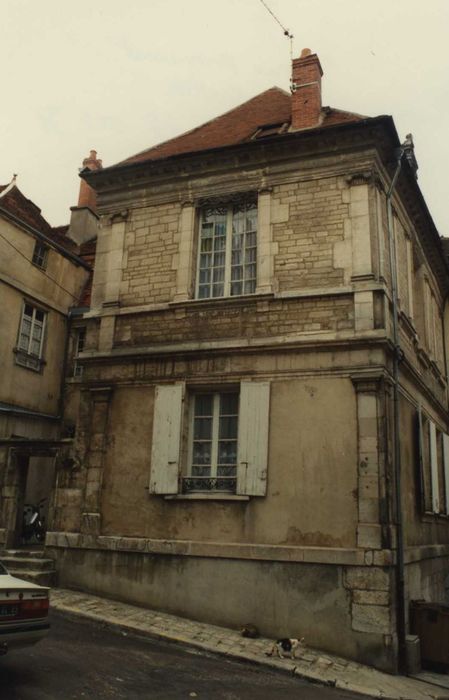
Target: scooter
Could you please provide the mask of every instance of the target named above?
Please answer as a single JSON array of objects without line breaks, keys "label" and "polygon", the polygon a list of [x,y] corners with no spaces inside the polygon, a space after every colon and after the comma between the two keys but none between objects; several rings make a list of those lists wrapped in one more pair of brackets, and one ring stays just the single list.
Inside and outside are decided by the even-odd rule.
[{"label": "scooter", "polygon": [[33,504],[25,504],[24,507],[22,533],[22,539],[28,543],[34,537],[37,542],[43,542],[45,539],[46,528],[45,530],[45,518],[41,517],[41,512],[44,502],[48,499],[42,498],[37,505]]}]

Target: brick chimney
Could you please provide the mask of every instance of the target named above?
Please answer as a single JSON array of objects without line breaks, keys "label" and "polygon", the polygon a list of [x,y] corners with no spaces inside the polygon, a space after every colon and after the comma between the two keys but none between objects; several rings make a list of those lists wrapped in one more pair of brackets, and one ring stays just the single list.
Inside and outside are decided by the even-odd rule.
[{"label": "brick chimney", "polygon": [[[83,180],[81,179],[78,203],[78,207],[89,207],[94,213],[96,210],[96,192]],[[102,161],[97,158],[97,153],[95,150],[91,150],[89,156],[83,160],[83,171],[86,167],[90,170],[97,170],[102,169]]]},{"label": "brick chimney", "polygon": [[[68,234],[79,246],[84,242],[93,238],[97,235],[98,223],[98,218],[96,214],[96,192],[81,178],[78,202],[77,206],[71,207],[71,219]],[[89,156],[83,160],[82,169],[97,170],[102,169],[102,161],[97,158],[97,151],[91,150]]]},{"label": "brick chimney", "polygon": [[302,50],[300,57],[292,61],[292,129],[303,129],[318,126],[320,120],[321,110],[321,79],[323,72],[317,55],[312,53],[310,49],[306,48]]}]

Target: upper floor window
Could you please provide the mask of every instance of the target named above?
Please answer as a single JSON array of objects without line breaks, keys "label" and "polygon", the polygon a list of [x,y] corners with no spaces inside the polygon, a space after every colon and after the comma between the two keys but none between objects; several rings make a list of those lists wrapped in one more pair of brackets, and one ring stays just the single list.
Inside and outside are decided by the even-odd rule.
[{"label": "upper floor window", "polygon": [[32,261],[33,264],[42,269],[45,269],[47,265],[48,254],[49,250],[48,246],[39,241],[36,241],[33,254]]},{"label": "upper floor window", "polygon": [[40,370],[42,363],[43,346],[46,317],[46,313],[28,303],[25,303],[23,309],[19,330],[18,343],[16,355],[16,362],[21,365],[31,369]]},{"label": "upper floor window", "polygon": [[83,366],[77,362],[78,355],[83,352],[85,347],[86,333],[86,327],[79,327],[76,332],[74,352],[75,362],[74,361],[73,376],[76,377],[82,377],[83,371]]},{"label": "upper floor window", "polygon": [[199,230],[198,260],[196,297],[200,299],[252,294],[256,292],[257,264],[257,202],[253,201],[237,202],[202,209]]}]

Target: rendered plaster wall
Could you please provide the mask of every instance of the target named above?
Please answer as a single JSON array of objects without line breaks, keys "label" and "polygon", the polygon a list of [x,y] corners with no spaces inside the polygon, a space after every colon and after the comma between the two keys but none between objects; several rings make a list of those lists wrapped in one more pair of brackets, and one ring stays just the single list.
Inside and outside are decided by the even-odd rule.
[{"label": "rendered plaster wall", "polygon": [[[57,414],[65,342],[66,324],[65,316],[80,292],[87,275],[86,269],[75,265],[56,251],[49,248],[45,272],[31,263],[36,239],[0,217],[0,229],[14,247],[24,254],[19,256],[14,249],[0,238],[0,294],[2,302],[0,308],[0,374],[2,378],[0,388],[0,401],[49,414]],[[14,350],[16,348],[24,301],[47,311],[43,355],[45,363],[39,373],[16,364]]]},{"label": "rendered plaster wall", "polygon": [[[215,624],[238,628],[250,622],[258,627],[263,635],[274,638],[286,636],[304,636],[311,646],[377,666],[386,670],[394,670],[393,651],[389,608],[377,605],[359,606],[372,611],[361,616],[352,602],[352,583],[363,587],[358,591],[367,593],[366,584],[369,574],[363,577],[357,567],[295,563],[252,561],[216,558],[168,556],[53,547],[46,550],[56,559],[60,586],[85,590],[144,606]],[[372,571],[381,588],[389,585],[388,574],[378,569]]]},{"label": "rendered plaster wall", "polygon": [[[49,308],[47,315],[43,351],[44,364],[40,372],[31,370],[16,364],[14,350],[17,344],[18,332],[22,314],[24,299],[33,303],[29,296],[9,286],[1,285],[2,303],[0,313],[0,325],[2,329],[0,336],[0,372],[2,378],[0,392],[0,400],[15,405],[32,410],[50,414],[57,414],[59,397],[66,328],[66,319],[62,314]],[[40,308],[46,308],[40,304]]]},{"label": "rendered plaster wall", "polygon": [[357,469],[355,399],[353,386],[349,379],[312,377],[308,379],[275,380],[271,384],[268,490],[265,497],[242,502],[216,501],[171,501],[148,493],[153,412],[154,386],[116,388],[111,400],[102,494],[102,534],[136,535],[145,537],[307,545],[338,547],[355,546],[357,521]]}]

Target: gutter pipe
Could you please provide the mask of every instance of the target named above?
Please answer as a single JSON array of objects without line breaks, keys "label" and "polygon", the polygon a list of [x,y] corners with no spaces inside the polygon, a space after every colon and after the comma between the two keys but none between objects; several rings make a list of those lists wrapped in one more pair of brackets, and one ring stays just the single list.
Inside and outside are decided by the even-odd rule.
[{"label": "gutter pipe", "polygon": [[413,155],[413,142],[410,134],[405,141],[395,152],[396,160],[396,169],[386,196],[387,210],[387,221],[389,244],[393,315],[393,418],[394,428],[393,432],[394,446],[393,462],[395,489],[396,531],[397,548],[396,555],[396,591],[397,609],[396,613],[398,645],[398,664],[400,672],[405,673],[407,665],[406,648],[406,622],[405,589],[404,540],[402,502],[402,485],[401,464],[400,431],[399,365],[404,356],[400,345],[399,326],[398,297],[397,265],[392,206],[392,198],[402,166],[402,160],[404,156]]}]

